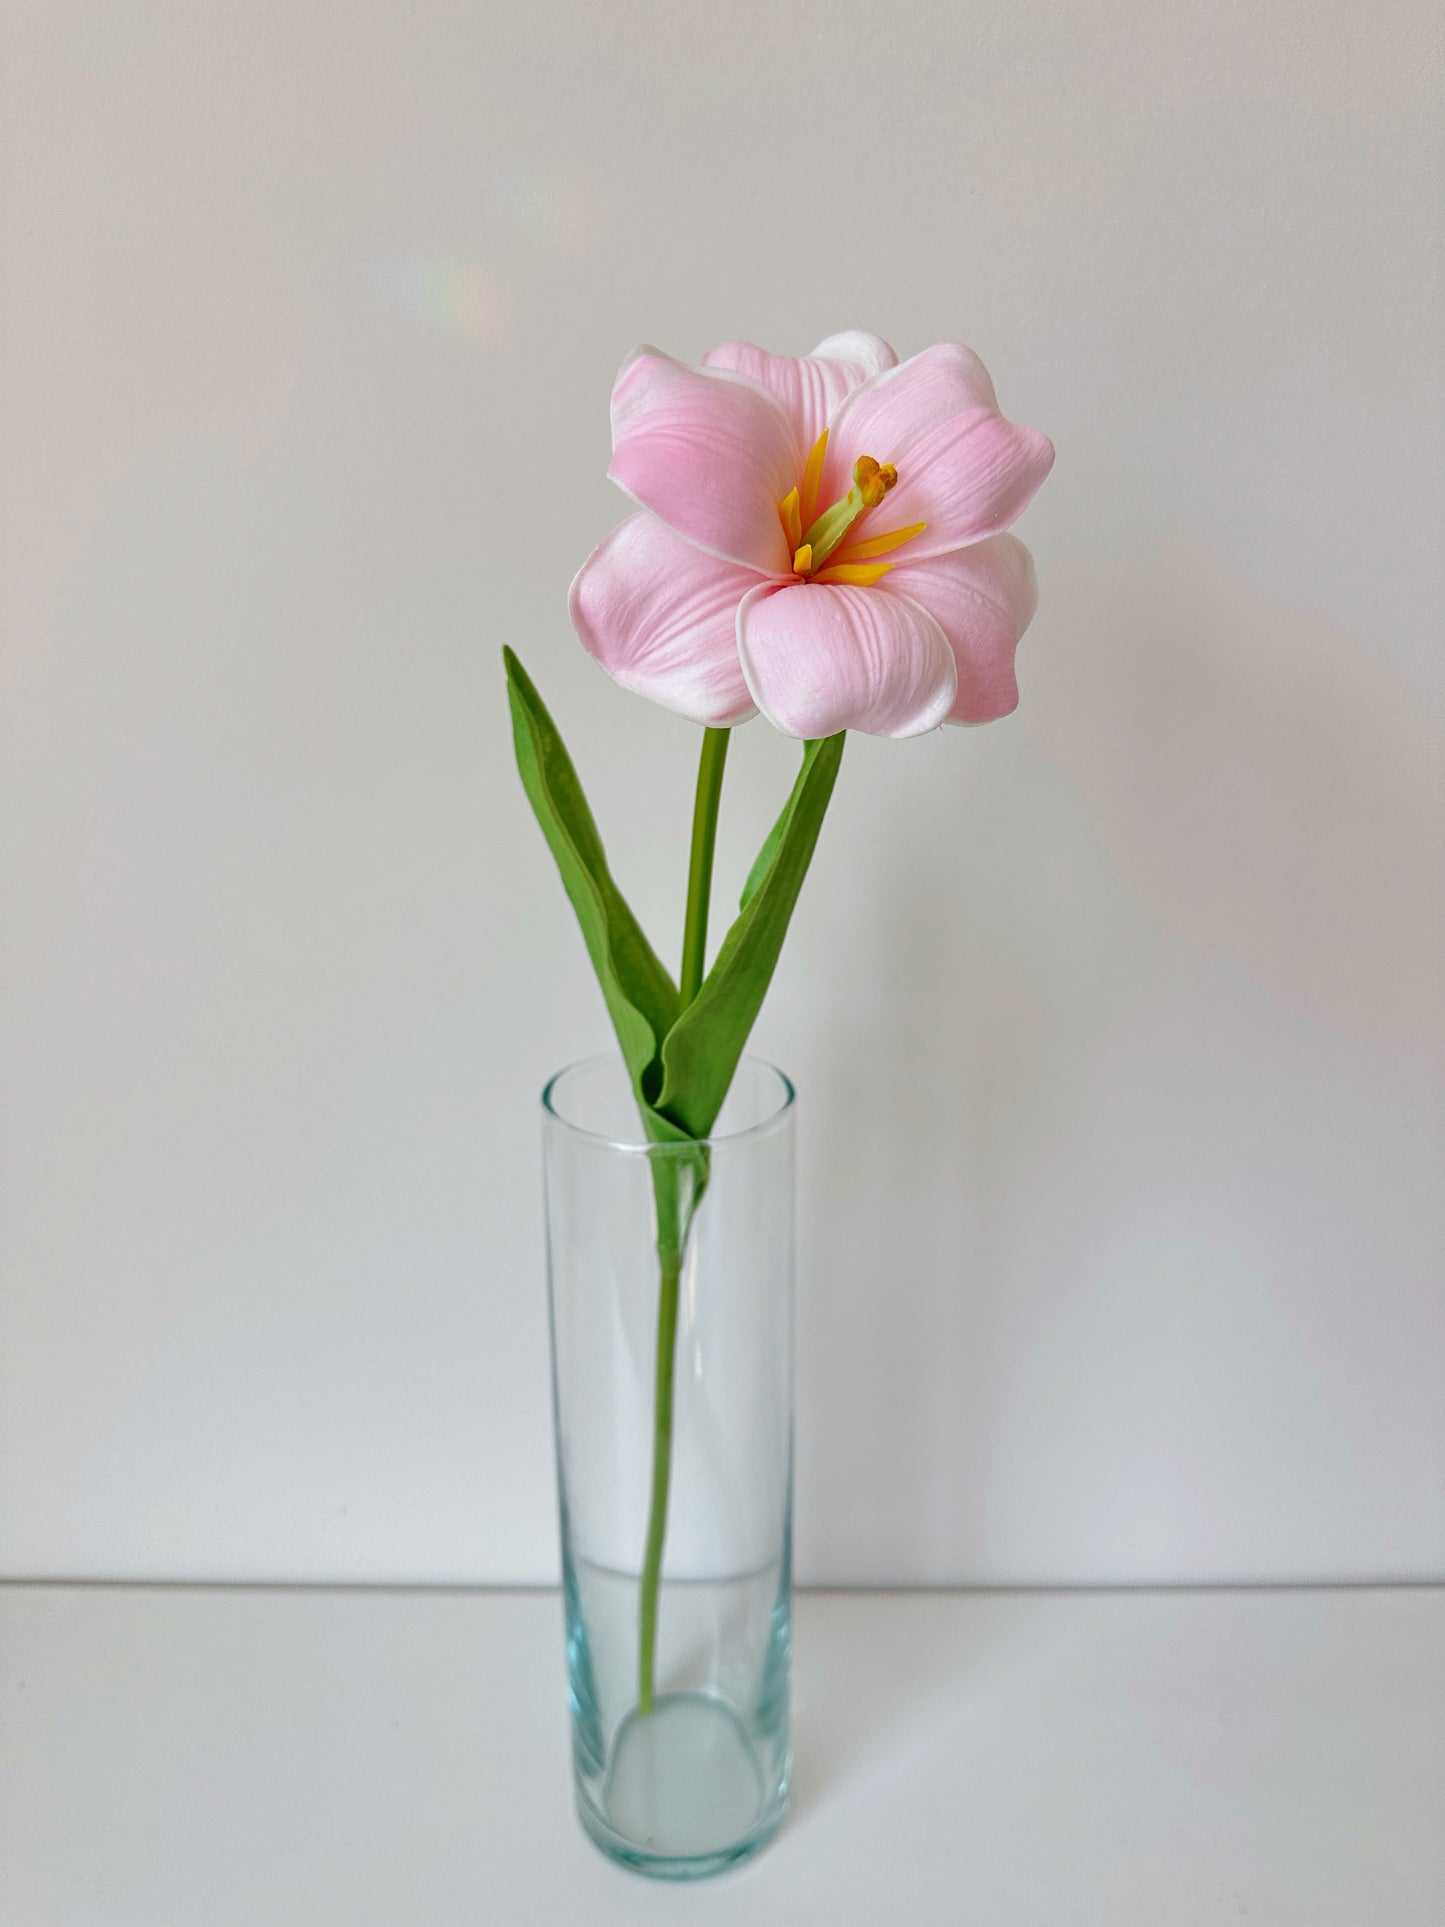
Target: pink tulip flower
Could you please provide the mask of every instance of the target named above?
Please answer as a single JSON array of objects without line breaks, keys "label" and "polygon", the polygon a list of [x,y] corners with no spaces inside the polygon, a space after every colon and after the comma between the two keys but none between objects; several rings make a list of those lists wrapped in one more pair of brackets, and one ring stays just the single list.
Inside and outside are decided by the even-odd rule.
[{"label": "pink tulip flower", "polygon": [[646,346],[624,361],[612,393],[613,458],[608,473],[641,507],[598,546],[571,585],[571,619],[586,649],[622,685],[697,723],[732,727],[760,711],[784,734],[809,740],[848,728],[883,737],[910,737],[946,723],[985,723],[1017,706],[1014,652],[1037,604],[1030,553],[1005,530],[1024,509],[1051,468],[1054,450],[1045,435],[1003,419],[984,365],[963,345],[943,342],[902,363],[884,340],[857,330],[828,338],[807,358],[778,357],[745,343],[724,343],[696,370]]}]

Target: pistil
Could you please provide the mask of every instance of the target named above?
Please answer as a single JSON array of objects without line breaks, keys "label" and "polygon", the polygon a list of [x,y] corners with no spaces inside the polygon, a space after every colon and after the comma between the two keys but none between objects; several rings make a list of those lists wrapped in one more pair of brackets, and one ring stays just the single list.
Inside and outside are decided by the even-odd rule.
[{"label": "pistil", "polygon": [[815,511],[829,433],[825,429],[809,455],[801,489],[791,490],[778,509],[791,556],[794,575],[804,581],[870,586],[894,566],[874,559],[902,545],[924,529],[920,522],[856,542],[846,540],[859,520],[882,501],[899,479],[895,466],[864,455],[853,464],[853,484],[848,493],[818,515]]},{"label": "pistil", "polygon": [[859,518],[878,505],[897,480],[897,471],[891,463],[881,464],[870,456],[860,456],[853,466],[853,485],[845,496],[823,511],[805,532],[794,556],[794,573],[816,573],[840,545]]}]

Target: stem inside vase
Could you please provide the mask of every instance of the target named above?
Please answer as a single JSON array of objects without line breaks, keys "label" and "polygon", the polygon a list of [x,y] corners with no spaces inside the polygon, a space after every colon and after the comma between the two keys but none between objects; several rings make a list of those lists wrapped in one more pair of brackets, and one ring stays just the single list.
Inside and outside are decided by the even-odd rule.
[{"label": "stem inside vase", "polygon": [[654,1705],[658,1599],[671,1469],[673,1390],[681,1253],[660,1254],[660,1289],[656,1346],[653,1461],[649,1518],[642,1576],[639,1615],[639,1710],[650,1714]]},{"label": "stem inside vase", "polygon": [[[639,1601],[638,1689],[639,1712],[649,1714],[655,1704],[657,1617],[671,1475],[674,1375],[680,1281],[691,1225],[706,1181],[705,1166],[685,1197],[681,1160],[665,1156],[654,1161],[659,1271],[659,1297],[655,1353],[653,1455],[649,1513]],[[695,1000],[704,977],[712,872],[719,805],[730,732],[709,727],[704,733],[697,778],[679,987],[681,1011]]]}]

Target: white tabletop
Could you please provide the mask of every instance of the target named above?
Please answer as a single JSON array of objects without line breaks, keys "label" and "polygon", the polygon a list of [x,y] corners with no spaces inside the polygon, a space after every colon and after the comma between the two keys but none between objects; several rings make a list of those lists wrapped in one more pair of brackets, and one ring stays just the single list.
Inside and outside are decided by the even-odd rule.
[{"label": "white tabletop", "polygon": [[846,1927],[1187,1927],[1440,1927],[1445,1899],[1445,1590],[1403,1589],[1076,1593],[842,1593],[801,1595],[797,1614],[796,1793],[792,1819],[761,1858],[702,1887],[661,1887],[618,1870],[586,1842],[571,1813],[559,1605],[552,1593],[16,1586],[0,1590],[0,1923],[15,1927],[597,1927],[657,1922]]}]

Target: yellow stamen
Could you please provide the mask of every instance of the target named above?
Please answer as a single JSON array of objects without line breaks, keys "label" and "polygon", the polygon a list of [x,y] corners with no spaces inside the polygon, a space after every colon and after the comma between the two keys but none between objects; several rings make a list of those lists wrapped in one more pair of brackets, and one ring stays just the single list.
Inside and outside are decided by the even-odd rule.
[{"label": "yellow stamen", "polygon": [[855,563],[829,562],[810,579],[817,583],[828,583],[870,587],[893,568],[893,563]]},{"label": "yellow stamen", "polygon": [[813,564],[813,550],[811,545],[804,543],[797,548],[793,557],[793,565],[794,573],[801,576],[806,575],[811,571]]},{"label": "yellow stamen", "polygon": [[887,553],[910,540],[926,528],[926,523],[921,522],[845,545],[836,552],[836,559],[841,562],[857,562]]},{"label": "yellow stamen", "polygon": [[817,510],[817,501],[827,449],[829,431],[825,428],[813,447],[808,457],[801,492],[800,517],[803,528],[809,527],[815,518]]},{"label": "yellow stamen", "polygon": [[799,491],[795,486],[780,505],[779,513],[785,535],[790,551],[797,549],[802,540],[803,526],[799,500]]}]

